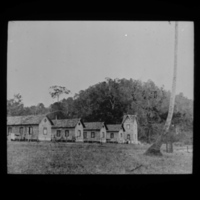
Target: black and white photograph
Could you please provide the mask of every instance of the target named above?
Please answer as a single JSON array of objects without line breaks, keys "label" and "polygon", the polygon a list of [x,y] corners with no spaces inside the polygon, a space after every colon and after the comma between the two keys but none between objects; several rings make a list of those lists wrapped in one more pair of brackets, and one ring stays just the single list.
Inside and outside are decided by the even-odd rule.
[{"label": "black and white photograph", "polygon": [[134,21],[68,20],[54,21],[48,20],[23,21],[8,21],[7,61],[7,174],[14,174],[107,174],[193,174],[193,115],[194,93],[194,21]]}]

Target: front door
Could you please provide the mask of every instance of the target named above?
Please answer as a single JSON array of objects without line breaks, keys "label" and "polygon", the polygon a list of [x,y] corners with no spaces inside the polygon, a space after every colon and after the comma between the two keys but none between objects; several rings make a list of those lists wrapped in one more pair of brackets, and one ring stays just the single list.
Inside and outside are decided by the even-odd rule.
[{"label": "front door", "polygon": [[130,134],[127,134],[127,142],[130,143]]}]

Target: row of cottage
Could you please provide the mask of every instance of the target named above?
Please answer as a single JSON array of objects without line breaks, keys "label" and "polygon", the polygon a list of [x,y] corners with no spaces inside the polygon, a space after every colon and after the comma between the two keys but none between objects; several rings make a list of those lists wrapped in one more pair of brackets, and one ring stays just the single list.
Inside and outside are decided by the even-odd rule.
[{"label": "row of cottage", "polygon": [[123,119],[121,124],[107,124],[103,122],[85,122],[81,119],[58,119],[52,120],[45,115],[32,115],[30,116],[21,116],[7,117],[7,139],[11,140],[48,141],[52,141],[91,142],[100,142],[104,143],[106,142],[127,143],[138,143],[137,120],[136,115],[124,115]]}]

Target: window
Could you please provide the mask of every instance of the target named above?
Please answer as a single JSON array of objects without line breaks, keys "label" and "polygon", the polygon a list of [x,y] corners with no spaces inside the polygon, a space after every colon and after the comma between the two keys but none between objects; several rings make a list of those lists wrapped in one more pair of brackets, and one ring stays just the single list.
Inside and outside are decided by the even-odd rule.
[{"label": "window", "polygon": [[46,135],[47,135],[47,128],[45,128],[47,127],[43,128],[43,134]]},{"label": "window", "polygon": [[123,134],[121,132],[121,137],[123,137]]},{"label": "window", "polygon": [[110,136],[110,138],[114,138],[114,133],[111,133]]},{"label": "window", "polygon": [[127,129],[130,129],[130,124],[128,124],[126,125]]},{"label": "window", "polygon": [[20,134],[23,134],[23,127],[20,127],[20,131],[19,129]]},{"label": "window", "polygon": [[87,137],[87,132],[84,132],[83,135],[86,140]]},{"label": "window", "polygon": [[69,130],[65,130],[65,137],[69,137]]},{"label": "window", "polygon": [[102,133],[102,138],[106,137],[105,136],[105,133],[103,131]]},{"label": "window", "polygon": [[44,122],[46,122],[46,118],[45,117]]},{"label": "window", "polygon": [[57,130],[57,134],[56,132],[57,137],[60,137],[61,135],[61,130]]},{"label": "window", "polygon": [[78,130],[78,137],[81,137],[81,130]]},{"label": "window", "polygon": [[130,140],[130,134],[127,134],[127,140]]},{"label": "window", "polygon": [[29,134],[30,136],[33,132],[33,128],[31,127],[29,127]]},{"label": "window", "polygon": [[91,132],[91,138],[95,138],[95,132]]}]

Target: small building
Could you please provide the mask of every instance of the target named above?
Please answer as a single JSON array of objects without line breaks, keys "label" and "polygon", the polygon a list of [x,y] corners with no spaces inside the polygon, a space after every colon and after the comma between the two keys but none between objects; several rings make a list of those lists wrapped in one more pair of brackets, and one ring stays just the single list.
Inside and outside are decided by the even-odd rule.
[{"label": "small building", "polygon": [[124,140],[124,134],[125,130],[122,124],[108,124],[107,127],[108,127],[106,139],[107,139],[107,142],[116,143],[122,143],[126,142]]},{"label": "small building", "polygon": [[124,115],[122,122],[122,124],[125,130],[124,135],[124,142],[127,143],[138,144],[138,132],[137,123],[137,119],[136,115]]},{"label": "small building", "polygon": [[74,119],[60,119],[52,120],[53,124],[52,129],[52,140],[55,141],[62,141],[83,142],[83,129],[85,126],[82,120],[78,118]]},{"label": "small building", "polygon": [[17,116],[7,117],[7,136],[8,140],[12,139],[21,140],[38,140],[39,132],[42,131],[39,125],[44,118],[46,118],[46,120],[50,120],[44,115],[31,115],[27,116]]},{"label": "small building", "polygon": [[84,136],[84,142],[100,142],[105,143],[106,141],[106,137],[107,125],[103,122],[85,122],[84,125],[85,123],[84,134],[83,132]]}]

